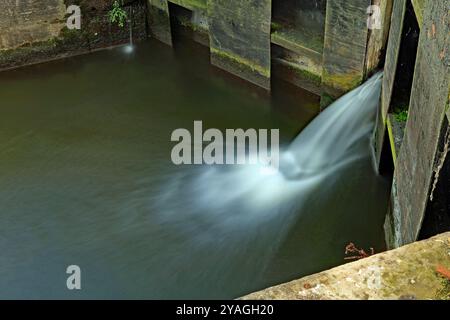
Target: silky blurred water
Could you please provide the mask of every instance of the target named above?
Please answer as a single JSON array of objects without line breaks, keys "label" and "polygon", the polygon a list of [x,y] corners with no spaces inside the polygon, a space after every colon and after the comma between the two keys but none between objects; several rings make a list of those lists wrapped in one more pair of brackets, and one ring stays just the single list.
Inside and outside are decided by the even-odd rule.
[{"label": "silky blurred water", "polygon": [[[261,179],[257,168],[234,167],[174,166],[170,159],[170,133],[177,128],[192,129],[194,120],[202,120],[204,128],[280,128],[282,146],[286,148],[318,111],[318,98],[303,92],[299,93],[286,83],[275,82],[271,97],[209,66],[207,49],[185,43],[174,50],[156,42],[150,41],[135,46],[133,53],[127,53],[121,48],[30,67],[0,74],[0,298],[233,298],[268,286],[343,263],[345,245],[351,241],[364,248],[373,247],[378,251],[384,248],[382,227],[387,199],[387,184],[373,172],[368,150],[356,160],[320,177],[292,177],[287,188],[285,177],[278,174]],[[66,267],[75,264],[82,269],[82,290],[69,292],[66,287]]]}]

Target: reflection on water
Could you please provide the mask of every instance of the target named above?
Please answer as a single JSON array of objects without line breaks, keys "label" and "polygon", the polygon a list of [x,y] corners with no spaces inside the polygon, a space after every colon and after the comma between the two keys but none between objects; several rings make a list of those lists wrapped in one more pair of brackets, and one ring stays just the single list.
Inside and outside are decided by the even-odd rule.
[{"label": "reflection on water", "polygon": [[[203,48],[187,45],[175,51],[155,42],[137,45],[132,53],[126,55],[121,48],[0,74],[0,236],[0,298],[233,298],[252,291],[341,263],[345,245],[351,241],[363,246],[383,247],[382,227],[386,189],[384,182],[372,173],[370,159],[364,158],[316,183],[307,196],[294,201],[298,186],[288,190],[278,174],[266,177],[263,184],[248,169],[231,167],[174,166],[170,160],[170,133],[177,128],[191,128],[194,120],[202,120],[205,127],[224,128],[279,128],[285,147],[317,112],[317,99],[311,95],[292,92],[287,84],[274,83],[274,95],[271,99],[208,66]],[[66,267],[73,264],[80,265],[82,272],[82,291],[66,290]],[[296,183],[312,183],[307,179]]]}]

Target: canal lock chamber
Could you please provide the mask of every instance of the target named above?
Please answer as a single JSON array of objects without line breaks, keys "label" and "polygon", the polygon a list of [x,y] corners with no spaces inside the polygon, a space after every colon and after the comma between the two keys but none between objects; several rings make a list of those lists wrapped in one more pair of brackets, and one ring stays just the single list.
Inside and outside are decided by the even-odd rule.
[{"label": "canal lock chamber", "polygon": [[[384,55],[383,38],[372,48],[375,37],[366,27],[368,1],[263,1],[253,8],[245,3],[194,0],[145,1],[147,18],[143,20],[140,9],[132,10],[138,29],[148,21],[148,35],[174,47],[161,46],[152,40],[136,45],[136,51],[125,58],[115,50],[67,60],[85,67],[85,71],[69,68],[79,84],[95,75],[98,79],[98,91],[113,92],[110,100],[100,95],[92,117],[86,116],[86,124],[99,125],[97,116],[105,112],[114,120],[102,130],[89,134],[90,128],[82,126],[78,115],[69,120],[51,104],[43,109],[41,124],[48,117],[67,122],[69,128],[77,128],[104,144],[91,158],[81,162],[80,171],[93,172],[101,161],[111,170],[116,167],[105,159],[116,159],[119,166],[127,154],[131,154],[128,170],[117,169],[126,183],[114,179],[100,170],[96,176],[103,181],[115,181],[118,190],[96,182],[83,193],[93,209],[81,208],[69,198],[83,188],[83,179],[75,179],[66,199],[75,209],[65,212],[77,229],[93,239],[93,250],[85,250],[55,232],[51,225],[45,225],[33,235],[48,232],[50,238],[63,244],[52,248],[56,251],[73,253],[94,270],[107,268],[100,262],[92,264],[88,261],[98,254],[108,263],[118,265],[109,269],[108,274],[122,281],[108,286],[99,285],[91,297],[100,296],[107,290],[117,291],[122,285],[126,297],[180,298],[205,297],[231,298],[344,263],[343,248],[352,241],[368,251],[380,252],[386,249],[382,227],[395,162],[390,155],[394,146],[385,134],[381,166],[387,167],[382,178],[372,173],[372,160],[357,162],[354,167],[339,170],[298,198],[303,203],[285,201],[286,206],[278,206],[277,197],[283,198],[292,190],[275,178],[261,181],[253,173],[198,170],[173,171],[169,166],[141,167],[147,157],[164,158],[166,147],[152,147],[153,141],[142,136],[153,136],[162,141],[173,125],[189,127],[196,118],[205,118],[208,127],[235,127],[280,126],[286,145],[321,111],[331,113],[326,107],[365,80],[384,61],[369,61],[368,52],[375,52],[370,58]],[[388,118],[401,119],[400,113],[408,109],[414,74],[414,66],[420,33],[414,10],[408,1]],[[434,188],[434,204],[428,204],[420,238],[445,231],[448,161],[439,156],[443,164]],[[43,92],[33,96],[43,103],[50,101],[46,88],[60,80],[65,84],[74,84],[64,76],[66,66],[57,63],[21,70],[7,82],[11,90],[32,82],[30,74],[46,74],[50,80],[39,87]],[[77,140],[56,123],[47,122],[49,131],[35,128],[42,140],[33,141],[52,145],[52,132],[60,132],[70,154],[77,156],[79,152],[92,152],[87,138],[85,146],[77,146]],[[85,229],[74,212],[79,210],[83,219],[97,221],[123,252],[133,249],[129,255],[112,254],[101,238],[94,237],[95,230]],[[71,159],[57,144],[46,151],[67,157],[68,166],[60,166],[44,191],[55,190],[59,172],[70,171]],[[38,149],[18,154],[25,146],[20,138],[11,154],[25,163],[27,157],[42,155]],[[14,190],[4,194],[12,218],[23,210],[14,204]],[[123,88],[105,80],[117,64],[125,71],[115,73],[125,84]],[[22,196],[30,201],[44,197],[42,193],[22,191]],[[42,214],[59,205],[55,198],[41,205]],[[141,146],[142,150],[127,150],[113,139]],[[139,119],[161,122],[157,130],[150,130]],[[332,143],[328,151],[320,147],[320,159],[333,158]],[[24,135],[23,128],[5,125],[9,134]],[[128,284],[142,278],[149,270],[154,274],[134,288]],[[447,144],[442,130],[438,153],[443,155]],[[20,114],[11,114],[3,121],[20,123]],[[256,210],[248,204],[248,200],[268,204]],[[119,277],[120,270],[131,264],[128,277]],[[120,196],[116,203],[108,194],[130,194],[129,198]],[[134,108],[121,108],[120,101],[127,105],[127,99],[135,104]],[[45,169],[51,159],[44,156],[39,165]],[[238,191],[256,181],[245,196]],[[31,221],[23,221],[18,227],[18,235]],[[45,259],[36,259],[35,266],[43,269]],[[354,14],[351,24],[338,18]],[[102,42],[89,41],[89,52]],[[317,151],[313,146],[307,149],[312,160]],[[12,103],[20,110],[27,110],[19,101]],[[134,128],[120,138],[118,128],[129,130]],[[90,87],[82,87],[84,94],[94,94]],[[437,205],[438,214],[427,211]],[[93,197],[103,187],[103,196]],[[356,197],[360,190],[367,190],[366,194]],[[114,146],[117,158],[107,146]],[[172,96],[163,95],[168,87]],[[131,219],[125,217],[127,212],[133,212]],[[107,207],[112,216],[103,214]],[[349,124],[359,118],[349,117]],[[48,269],[57,268],[52,261]],[[31,287],[27,294],[36,294]],[[155,74],[164,76],[152,80]],[[119,121],[120,114],[127,119]]]}]

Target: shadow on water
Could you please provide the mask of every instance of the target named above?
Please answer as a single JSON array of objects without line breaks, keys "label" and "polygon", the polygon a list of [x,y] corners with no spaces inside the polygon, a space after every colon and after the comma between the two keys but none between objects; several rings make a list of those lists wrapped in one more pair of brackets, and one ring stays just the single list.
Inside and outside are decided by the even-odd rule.
[{"label": "shadow on water", "polygon": [[[311,129],[305,131],[288,147],[289,143],[314,116],[318,109],[315,98],[278,88],[273,98],[265,97],[218,73],[201,53],[203,49],[194,46],[175,52],[154,41],[136,45],[132,54],[125,54],[121,48],[22,69],[0,74],[0,95],[2,99],[0,123],[0,251],[0,289],[0,298],[234,298],[249,292],[342,263],[344,247],[350,240],[365,248],[372,246],[378,251],[384,248],[382,226],[387,198],[387,185],[372,171],[368,135],[359,132],[355,141],[348,140],[352,130],[341,128],[347,133],[340,139],[330,126],[323,134],[323,139],[301,142]],[[193,120],[203,120],[204,128],[280,128],[281,145],[289,156],[282,164],[280,172],[266,174],[257,167],[237,167],[175,166],[170,162],[171,132],[177,128],[192,128]],[[66,290],[66,267],[73,264],[80,265],[82,272],[82,291]],[[361,113],[357,119],[346,119],[351,123],[367,123]],[[327,119],[338,113],[331,106]],[[341,149],[331,143],[331,138],[340,143]],[[313,129],[320,117],[307,127]],[[322,161],[310,156],[322,154]],[[311,174],[312,169],[320,171],[318,175]],[[344,113],[359,113],[356,109]],[[307,167],[312,162],[318,167]]]}]

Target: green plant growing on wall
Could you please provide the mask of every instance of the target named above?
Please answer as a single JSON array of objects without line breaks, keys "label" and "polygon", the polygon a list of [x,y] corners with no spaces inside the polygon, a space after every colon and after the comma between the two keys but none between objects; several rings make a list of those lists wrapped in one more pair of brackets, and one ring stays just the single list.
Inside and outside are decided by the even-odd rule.
[{"label": "green plant growing on wall", "polygon": [[406,122],[408,118],[408,111],[406,106],[402,106],[394,108],[394,116],[396,121],[401,122]]},{"label": "green plant growing on wall", "polygon": [[122,28],[124,26],[127,19],[127,15],[126,11],[122,8],[121,4],[123,4],[122,0],[120,4],[118,0],[117,0],[113,2],[112,9],[111,9],[108,14],[109,21],[112,23],[117,23],[118,26]]},{"label": "green plant growing on wall", "polygon": [[408,111],[402,110],[404,111],[400,111],[400,112],[395,114],[395,119],[399,122],[406,122],[408,117]]}]

